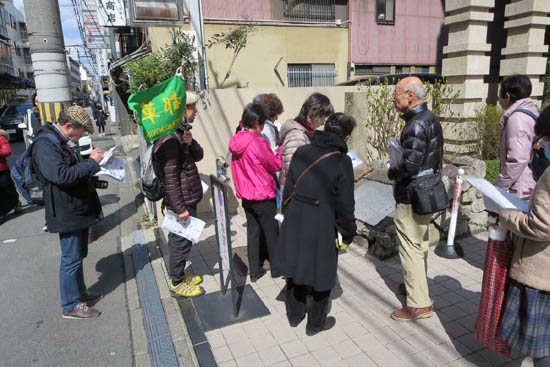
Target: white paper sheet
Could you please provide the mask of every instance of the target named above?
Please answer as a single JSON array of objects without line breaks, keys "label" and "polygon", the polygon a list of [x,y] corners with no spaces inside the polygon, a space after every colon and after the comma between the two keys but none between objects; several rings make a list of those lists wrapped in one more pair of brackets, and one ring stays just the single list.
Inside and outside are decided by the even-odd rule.
[{"label": "white paper sheet", "polygon": [[393,163],[397,163],[401,161],[403,156],[403,149],[399,143],[396,139],[391,139],[388,145],[388,154],[390,159],[389,163],[390,165]]},{"label": "white paper sheet", "polygon": [[498,213],[502,209],[516,209],[524,212],[528,212],[528,202],[521,199],[495,186],[485,179],[478,177],[465,175],[464,178],[473,186],[483,194],[486,210],[491,212]]},{"label": "white paper sheet", "polygon": [[209,188],[208,184],[207,184],[203,181],[201,179],[201,183],[203,191],[203,195],[207,192]]},{"label": "white paper sheet", "polygon": [[116,145],[104,152],[104,156],[102,160],[101,160],[99,164],[100,166],[104,166],[113,156],[114,152],[117,147],[117,145]]},{"label": "white paper sheet", "polygon": [[364,162],[358,157],[356,153],[352,151],[348,151],[347,155],[351,158],[353,168],[355,168]]},{"label": "white paper sheet", "polygon": [[111,157],[108,162],[104,165],[100,167],[100,171],[95,176],[105,175],[109,176],[121,182],[125,182],[125,162],[123,159],[116,157]]},{"label": "white paper sheet", "polygon": [[204,228],[205,222],[197,218],[191,216],[187,222],[178,221],[178,216],[171,211],[167,211],[166,215],[162,224],[161,228],[171,233],[173,233],[189,240],[193,243],[197,243]]}]

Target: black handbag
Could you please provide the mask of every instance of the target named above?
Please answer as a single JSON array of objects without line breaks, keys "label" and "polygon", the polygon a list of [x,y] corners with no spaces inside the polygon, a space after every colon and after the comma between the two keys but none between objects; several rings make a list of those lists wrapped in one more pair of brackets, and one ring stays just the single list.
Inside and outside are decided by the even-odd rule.
[{"label": "black handbag", "polygon": [[424,215],[425,214],[432,214],[446,209],[449,205],[449,198],[441,177],[440,171],[437,173],[424,175],[414,178],[411,183],[411,202],[413,210],[416,214]]}]

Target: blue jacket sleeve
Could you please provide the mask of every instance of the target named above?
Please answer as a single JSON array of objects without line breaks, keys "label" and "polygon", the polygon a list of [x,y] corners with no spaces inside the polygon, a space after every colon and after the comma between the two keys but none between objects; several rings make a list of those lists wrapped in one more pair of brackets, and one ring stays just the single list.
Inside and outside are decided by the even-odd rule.
[{"label": "blue jacket sleeve", "polygon": [[32,157],[34,164],[39,170],[41,175],[48,181],[58,186],[64,186],[69,187],[87,180],[100,170],[99,163],[92,159],[88,159],[71,166],[64,158],[63,148],[47,139],[40,139],[34,144],[32,152]]}]

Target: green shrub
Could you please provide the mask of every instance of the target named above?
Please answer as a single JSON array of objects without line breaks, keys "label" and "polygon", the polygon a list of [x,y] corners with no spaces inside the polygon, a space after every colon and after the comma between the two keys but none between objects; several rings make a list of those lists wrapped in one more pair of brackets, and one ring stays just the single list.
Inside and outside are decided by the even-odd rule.
[{"label": "green shrub", "polygon": [[500,135],[501,129],[500,120],[504,112],[500,107],[492,105],[484,105],[476,110],[476,119],[478,122],[479,135],[481,138],[481,158],[484,160],[494,160],[500,158]]},{"label": "green shrub", "polygon": [[487,166],[485,178],[488,182],[494,183],[499,173],[500,169],[500,160],[496,159],[492,160],[485,160],[486,166]]},{"label": "green shrub", "polygon": [[198,66],[193,56],[195,50],[193,37],[179,30],[172,30],[172,44],[169,45],[138,60],[130,62],[126,65],[126,70],[130,84],[129,93],[136,93],[137,91],[149,88],[166,80],[175,75],[178,68],[182,67],[182,73],[186,81],[186,88],[189,90],[194,90],[195,78],[195,73]]}]

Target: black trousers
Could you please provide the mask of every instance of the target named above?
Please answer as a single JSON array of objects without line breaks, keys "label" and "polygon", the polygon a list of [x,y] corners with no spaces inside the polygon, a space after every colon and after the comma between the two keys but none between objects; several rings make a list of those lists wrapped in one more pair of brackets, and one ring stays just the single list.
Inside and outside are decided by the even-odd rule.
[{"label": "black trousers", "polygon": [[[185,238],[169,232],[168,239],[169,251],[170,255],[169,260],[169,274],[174,285],[179,283],[184,280],[184,271],[188,257],[192,247],[192,242]],[[188,210],[191,216],[196,216],[196,206],[188,207]]]},{"label": "black trousers", "polygon": [[[265,260],[273,259],[279,232],[278,222],[274,219],[276,212],[276,199],[260,201],[251,201],[243,199],[242,203],[247,219],[247,243],[250,277],[255,279],[262,271],[263,264]],[[276,269],[273,268],[273,262],[271,262],[271,275],[279,275]]]},{"label": "black trousers", "polygon": [[[308,319],[306,329],[311,331],[323,329],[327,318],[328,310],[328,304],[331,290],[327,291],[319,292],[315,290],[310,286],[302,285],[298,285],[294,283],[292,278],[287,278],[286,282],[287,288],[287,298],[285,303],[288,321],[292,325],[297,325],[305,316],[307,311]],[[313,297],[309,310],[307,310],[306,301],[308,295]]]},{"label": "black trousers", "polygon": [[105,125],[97,125],[98,129],[99,134],[100,133],[104,133],[105,131]]}]

